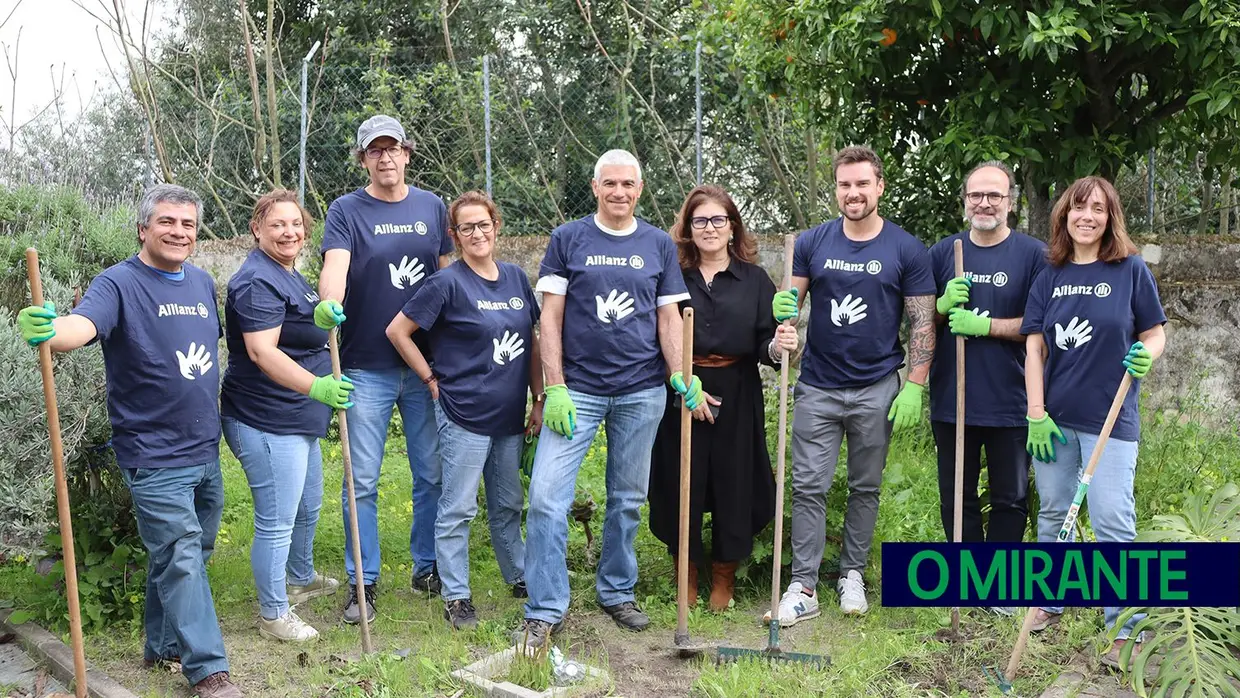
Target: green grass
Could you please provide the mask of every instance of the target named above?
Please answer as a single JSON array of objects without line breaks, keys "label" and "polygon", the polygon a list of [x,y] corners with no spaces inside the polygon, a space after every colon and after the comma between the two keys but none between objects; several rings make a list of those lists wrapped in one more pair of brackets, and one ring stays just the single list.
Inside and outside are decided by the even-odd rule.
[{"label": "green grass", "polygon": [[[822,573],[823,616],[780,633],[784,650],[830,655],[831,665],[822,671],[750,661],[719,666],[704,660],[677,660],[671,646],[676,616],[673,566],[663,545],[650,534],[643,520],[636,546],[641,574],[636,594],[653,623],[644,634],[620,632],[595,606],[593,570],[586,566],[582,525],[570,521],[569,561],[572,596],[566,634],[556,641],[568,657],[608,668],[616,695],[781,696],[956,696],[998,694],[982,674],[982,666],[1005,666],[1020,623],[975,609],[962,612],[963,639],[950,639],[947,609],[883,608],[878,602],[880,541],[889,540],[940,540],[936,472],[928,427],[895,438],[888,461],[868,582],[872,610],[863,618],[844,618],[835,608],[833,574],[845,499],[843,462],[828,500],[828,545]],[[280,645],[260,638],[255,628],[257,605],[248,556],[252,531],[252,502],[242,470],[225,446],[220,450],[227,489],[223,524],[209,573],[235,679],[254,696],[451,696],[465,687],[450,672],[509,645],[509,634],[521,617],[521,601],[512,598],[497,569],[482,511],[471,532],[471,584],[481,624],[476,630],[454,633],[443,619],[441,601],[414,595],[409,586],[410,475],[401,438],[389,440],[380,489],[380,536],[384,557],[373,634],[379,653],[361,660],[357,629],[339,622],[344,592],[297,608],[299,614],[322,632],[320,641],[307,646]],[[1143,523],[1156,513],[1169,513],[1190,489],[1240,479],[1240,438],[1148,415],[1137,479],[1139,517]],[[691,636],[721,645],[762,649],[768,633],[758,622],[770,595],[771,527],[759,537],[754,555],[741,570],[735,606],[722,614],[707,612],[705,593],[688,617]],[[1079,652],[1096,648],[1103,628],[1100,610],[1069,611],[1061,625],[1031,639],[1015,689],[1022,695],[1038,695]],[[141,627],[123,624],[87,637],[89,660],[144,696],[189,696],[183,678],[141,669]],[[341,478],[339,444],[324,441],[325,494],[315,547],[317,567],[343,580],[343,526],[339,493]],[[592,528],[600,546],[606,444],[599,436],[583,467],[577,484],[600,504]],[[30,605],[37,588],[29,565],[0,565],[0,587],[22,607]]]}]

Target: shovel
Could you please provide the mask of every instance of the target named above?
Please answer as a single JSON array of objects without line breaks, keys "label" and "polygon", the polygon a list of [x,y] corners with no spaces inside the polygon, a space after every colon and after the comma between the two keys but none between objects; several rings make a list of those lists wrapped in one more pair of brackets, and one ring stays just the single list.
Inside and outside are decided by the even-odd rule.
[{"label": "shovel", "polygon": [[[677,627],[674,638],[675,647],[679,658],[689,658],[700,655],[709,645],[692,641],[688,631],[688,601],[689,533],[692,414],[685,400],[681,400],[680,419],[681,423],[680,454],[679,525],[677,567]],[[694,316],[692,307],[683,310],[682,373],[686,386],[692,385],[692,369]]]}]

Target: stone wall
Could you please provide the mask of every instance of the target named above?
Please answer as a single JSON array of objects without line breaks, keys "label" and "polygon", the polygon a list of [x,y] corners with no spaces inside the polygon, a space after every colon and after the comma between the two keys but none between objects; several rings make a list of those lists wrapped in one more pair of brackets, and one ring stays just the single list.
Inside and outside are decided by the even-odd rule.
[{"label": "stone wall", "polygon": [[[1151,407],[1181,410],[1188,400],[1203,400],[1209,405],[1217,425],[1236,430],[1240,413],[1240,239],[1170,235],[1139,240],[1138,245],[1155,275],[1169,321],[1167,351],[1143,386],[1143,396]],[[221,291],[250,248],[249,238],[236,241],[202,241],[193,261],[214,274]],[[548,240],[546,236],[500,237],[499,254],[502,259],[521,265],[534,282]],[[760,262],[777,281],[783,277],[782,241],[773,237],[760,238]]]}]

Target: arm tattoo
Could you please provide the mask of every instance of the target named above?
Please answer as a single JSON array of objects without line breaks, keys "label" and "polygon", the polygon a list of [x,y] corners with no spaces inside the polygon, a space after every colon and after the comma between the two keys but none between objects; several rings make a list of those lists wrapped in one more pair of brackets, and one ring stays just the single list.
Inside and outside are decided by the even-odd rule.
[{"label": "arm tattoo", "polygon": [[909,375],[922,371],[927,371],[932,360],[935,346],[935,332],[934,328],[935,300],[933,295],[905,297],[905,308],[910,320]]}]

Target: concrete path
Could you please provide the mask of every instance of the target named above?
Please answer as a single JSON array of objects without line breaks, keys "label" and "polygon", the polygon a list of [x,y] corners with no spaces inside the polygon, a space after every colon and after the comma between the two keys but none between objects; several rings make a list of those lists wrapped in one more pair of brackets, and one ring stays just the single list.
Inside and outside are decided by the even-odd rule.
[{"label": "concrete path", "polygon": [[4,698],[44,698],[55,693],[68,694],[67,690],[38,666],[32,658],[22,650],[10,635],[10,640],[0,645],[0,695]]}]

